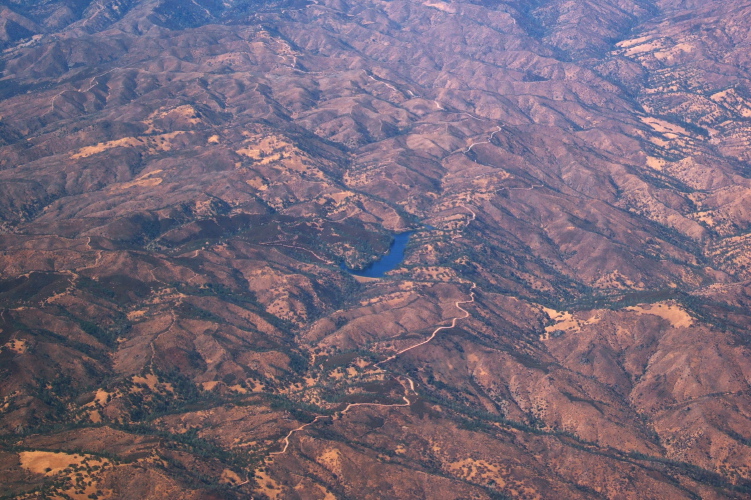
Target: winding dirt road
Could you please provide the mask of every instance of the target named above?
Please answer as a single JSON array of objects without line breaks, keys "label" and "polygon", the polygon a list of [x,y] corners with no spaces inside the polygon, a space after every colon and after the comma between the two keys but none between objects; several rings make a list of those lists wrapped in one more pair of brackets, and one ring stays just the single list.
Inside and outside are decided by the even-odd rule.
[{"label": "winding dirt road", "polygon": [[[406,395],[403,396],[404,404],[360,403],[350,403],[342,410],[332,415],[318,415],[313,420],[294,429],[290,430],[283,440],[284,444],[283,448],[279,451],[269,453],[270,456],[282,455],[286,453],[290,445],[290,440],[293,435],[302,431],[321,420],[329,418],[333,419],[338,417],[340,418],[351,410],[356,407],[379,407],[388,408],[409,407],[412,403]],[[462,311],[463,315],[452,318],[451,324],[437,327],[427,339],[397,352],[391,356],[369,366],[377,367],[394,360],[400,356],[412,350],[427,344],[434,340],[440,331],[454,328],[459,320],[468,318],[471,313],[461,306],[465,304],[470,304],[475,302],[475,295],[476,283],[472,282],[469,300],[455,301],[455,307]],[[476,212],[464,204],[458,205],[464,208],[471,214],[471,218],[467,225],[478,218]],[[410,377],[405,377],[410,387],[409,391],[405,388],[405,392],[410,392],[415,393],[415,383]]]},{"label": "winding dirt road", "polygon": [[[441,330],[454,328],[458,320],[466,318],[470,316],[469,312],[460,305],[463,304],[473,303],[475,300],[475,295],[474,291],[470,291],[470,300],[455,302],[455,306],[465,314],[462,316],[454,317],[450,325],[441,326],[435,329],[429,338],[419,343],[404,349],[385,359],[374,364],[376,367],[393,360],[405,353],[409,351],[424,345],[432,341]],[[476,284],[472,283],[472,290],[476,289]]]},{"label": "winding dirt road", "polygon": [[497,130],[491,133],[488,140],[487,141],[483,141],[470,144],[464,151],[465,154],[470,152],[474,146],[482,144],[490,144],[495,135],[503,130],[502,126],[497,126]]},{"label": "winding dirt road", "polygon": [[[403,396],[405,403],[401,404],[390,404],[368,403],[349,403],[346,408],[338,413],[339,418],[348,412],[353,408],[361,406],[380,407],[392,408],[399,407],[407,407],[411,405],[411,403],[407,396]],[[320,420],[328,418],[335,418],[337,414],[331,416],[327,415],[321,415],[317,416],[310,422],[290,431],[284,439],[285,445],[281,451],[269,453],[272,455],[277,455],[284,454],[287,450],[290,444],[289,440],[292,435],[305,429],[305,428],[314,424]],[[414,387],[413,382],[409,379],[411,387]]]}]

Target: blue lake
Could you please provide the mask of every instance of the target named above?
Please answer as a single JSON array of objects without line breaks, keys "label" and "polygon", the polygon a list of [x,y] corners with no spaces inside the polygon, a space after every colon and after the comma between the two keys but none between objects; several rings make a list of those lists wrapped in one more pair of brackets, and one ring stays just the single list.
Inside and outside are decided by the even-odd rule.
[{"label": "blue lake", "polygon": [[394,240],[391,245],[389,252],[380,259],[372,263],[363,269],[359,270],[349,269],[343,261],[339,266],[343,269],[354,275],[366,277],[377,278],[383,277],[386,273],[398,267],[404,259],[405,249],[413,232],[406,232],[394,235]]}]

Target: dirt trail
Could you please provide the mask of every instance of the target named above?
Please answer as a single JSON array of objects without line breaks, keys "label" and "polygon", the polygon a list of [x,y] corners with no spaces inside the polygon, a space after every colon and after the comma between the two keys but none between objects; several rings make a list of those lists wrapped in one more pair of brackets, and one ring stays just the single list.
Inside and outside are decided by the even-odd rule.
[{"label": "dirt trail", "polygon": [[327,264],[332,265],[336,263],[319,255],[315,252],[311,250],[304,247],[294,245],[290,245],[286,242],[263,242],[259,245],[274,246],[279,246],[289,248],[297,249],[305,251],[309,253],[319,260]]},{"label": "dirt trail", "polygon": [[[470,316],[469,312],[460,305],[463,304],[473,303],[475,300],[475,295],[474,291],[470,291],[470,300],[462,301],[456,301],[455,306],[465,314],[462,316],[454,317],[450,325],[441,326],[435,329],[429,338],[419,343],[404,349],[385,359],[372,365],[376,367],[391,361],[403,354],[420,346],[427,344],[432,341],[441,330],[454,328],[458,320],[465,319]],[[476,284],[472,283],[472,290],[476,289]]]},{"label": "dirt trail", "polygon": [[[332,415],[318,415],[313,420],[294,429],[290,430],[283,440],[284,444],[283,448],[279,451],[269,453],[270,456],[282,455],[286,453],[290,445],[290,440],[293,435],[304,430],[308,427],[323,419],[341,417],[356,407],[379,407],[390,408],[409,407],[412,403],[405,393],[403,397],[404,403],[398,404],[364,403],[350,403],[342,410]],[[475,302],[475,290],[477,287],[476,283],[472,282],[469,300],[461,300],[455,302],[455,307],[462,311],[463,315],[453,317],[450,325],[438,326],[427,339],[409,347],[401,350],[389,357],[376,363],[368,366],[377,367],[394,360],[400,356],[412,350],[427,344],[434,340],[440,331],[454,328],[459,320],[469,318],[471,313],[462,307],[463,304],[470,304]],[[478,218],[476,212],[467,206],[463,204],[458,206],[465,208],[471,215],[471,218],[467,225]],[[409,385],[409,390],[404,387],[406,393],[410,392],[414,393],[416,384],[411,378],[405,377]]]},{"label": "dirt trail", "polygon": [[[52,304],[59,299],[65,296],[70,295],[76,290],[80,277],[80,272],[90,269],[98,268],[104,255],[104,250],[95,250],[96,256],[93,262],[89,265],[73,270],[67,270],[59,271],[60,274],[66,274],[70,276],[70,282],[68,287],[62,292],[52,295],[43,302],[46,306]],[[88,238],[86,245],[93,250],[91,243],[91,237]],[[29,277],[31,273],[27,273],[23,276]]]},{"label": "dirt trail", "polygon": [[[286,452],[290,444],[289,438],[296,433],[299,432],[323,419],[330,418],[335,418],[336,414],[331,416],[327,415],[321,415],[317,416],[310,422],[290,431],[284,439],[285,445],[281,451],[269,453],[271,455],[280,455]],[[360,403],[349,403],[343,411],[338,412],[339,418],[349,412],[352,408],[361,406],[380,407],[392,408],[399,407],[407,407],[411,405],[411,403],[407,396],[403,396],[405,403],[401,404]],[[413,383],[410,379],[410,385],[413,386]]]},{"label": "dirt trail", "polygon": [[495,135],[503,130],[502,126],[497,126],[497,130],[492,132],[489,137],[490,138],[486,141],[476,142],[469,145],[464,151],[465,154],[470,152],[474,146],[482,144],[488,144],[492,143],[492,141]]}]

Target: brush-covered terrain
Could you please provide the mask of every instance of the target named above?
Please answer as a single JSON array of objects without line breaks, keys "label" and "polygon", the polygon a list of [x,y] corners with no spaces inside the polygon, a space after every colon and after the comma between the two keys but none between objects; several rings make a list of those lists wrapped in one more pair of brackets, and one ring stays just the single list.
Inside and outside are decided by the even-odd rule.
[{"label": "brush-covered terrain", "polygon": [[[358,499],[742,499],[751,493],[751,0],[187,0],[5,0],[0,3],[0,488],[3,498]],[[388,252],[394,234],[413,230],[403,264],[380,279],[356,277],[341,267],[361,268]]]}]

